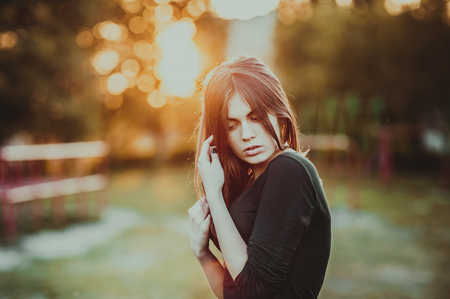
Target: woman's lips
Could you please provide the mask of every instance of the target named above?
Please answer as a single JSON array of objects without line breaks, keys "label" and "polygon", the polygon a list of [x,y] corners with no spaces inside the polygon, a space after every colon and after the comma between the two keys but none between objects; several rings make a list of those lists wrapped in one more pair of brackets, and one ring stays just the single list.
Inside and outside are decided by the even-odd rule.
[{"label": "woman's lips", "polygon": [[250,147],[249,147],[244,150],[247,155],[252,156],[259,154],[261,152],[262,148],[261,146],[252,146]]}]

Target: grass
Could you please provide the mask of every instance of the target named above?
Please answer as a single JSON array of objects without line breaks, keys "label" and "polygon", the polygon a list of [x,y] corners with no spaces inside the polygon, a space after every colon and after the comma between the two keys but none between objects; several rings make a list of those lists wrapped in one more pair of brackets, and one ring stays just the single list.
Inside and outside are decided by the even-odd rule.
[{"label": "grass", "polygon": [[[189,244],[187,210],[195,202],[190,165],[166,166],[150,169],[136,168],[112,172],[109,196],[111,208],[130,210],[140,214],[142,220],[139,225],[98,246],[93,247],[84,255],[53,260],[26,259],[16,267],[6,272],[0,272],[0,299],[91,298],[168,298],[205,299],[214,298],[207,285],[200,267],[191,252]],[[330,203],[334,221],[332,251],[325,282],[321,294],[321,298],[445,298],[449,291],[448,254],[450,247],[449,227],[450,195],[448,191],[438,189],[433,180],[411,176],[396,177],[389,186],[383,186],[375,178],[363,177],[361,191],[361,210],[354,211],[346,207],[347,190],[343,181],[332,182],[333,189],[328,189],[325,169],[319,170],[324,176],[325,191],[334,199]]]}]

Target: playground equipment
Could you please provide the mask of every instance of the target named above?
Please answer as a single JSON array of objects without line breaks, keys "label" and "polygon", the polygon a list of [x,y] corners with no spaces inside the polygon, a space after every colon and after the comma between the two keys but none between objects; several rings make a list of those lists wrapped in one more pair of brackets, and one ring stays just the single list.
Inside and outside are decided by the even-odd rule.
[{"label": "playground equipment", "polygon": [[[308,148],[313,152],[322,152],[327,154],[326,169],[331,180],[327,182],[328,189],[334,193],[335,185],[335,180],[341,176],[345,176],[347,192],[346,203],[349,208],[357,210],[361,205],[360,191],[361,187],[361,172],[362,160],[359,148],[356,142],[347,136],[342,134],[332,135],[319,134],[315,135],[308,135],[306,141],[302,140],[302,148]],[[338,170],[339,166],[338,159],[335,157],[338,152],[343,152],[345,156],[345,161],[341,168],[343,167],[343,171]],[[326,194],[330,201],[334,201],[334,194]]]},{"label": "playground equipment", "polygon": [[[67,216],[66,197],[70,195],[75,197],[76,204],[73,213],[75,218],[89,218],[92,214],[97,215],[106,207],[107,199],[106,195],[109,147],[105,142],[96,141],[94,142],[84,142],[57,144],[7,146],[0,149],[0,200],[1,204],[4,235],[7,241],[13,242],[17,236],[18,213],[23,205],[27,203],[31,205],[30,217],[33,228],[39,228],[42,224],[44,213],[44,201],[49,199],[52,221],[55,227],[63,225],[66,221]],[[94,213],[91,213],[89,196],[93,194],[95,205]]]}]

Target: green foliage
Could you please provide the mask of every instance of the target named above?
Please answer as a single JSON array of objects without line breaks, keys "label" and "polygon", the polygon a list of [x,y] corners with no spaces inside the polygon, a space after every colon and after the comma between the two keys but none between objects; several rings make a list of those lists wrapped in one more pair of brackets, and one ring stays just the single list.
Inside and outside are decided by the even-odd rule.
[{"label": "green foliage", "polygon": [[[375,96],[378,98],[373,117],[379,122],[381,116],[380,105],[384,108],[383,115],[387,115],[391,121],[410,124],[417,123],[422,115],[437,109],[444,109],[447,105],[446,96],[449,92],[450,70],[450,29],[441,19],[445,3],[441,0],[436,10],[427,10],[423,20],[415,20],[409,12],[395,17],[388,15],[383,6],[384,1],[376,0],[369,3],[369,10],[363,15],[348,9],[343,9],[334,4],[315,3],[312,18],[306,22],[297,22],[289,26],[278,24],[276,37],[277,59],[277,66],[284,75],[284,83],[286,90],[300,100],[302,109],[315,109],[319,99],[338,94],[347,97],[348,112],[353,119],[357,110],[363,117],[372,114],[369,110],[370,104],[362,104]],[[355,126],[362,125],[361,121],[371,122],[376,120],[356,118]],[[328,111],[317,121],[326,122]],[[347,132],[351,133],[352,129],[348,127]],[[422,3],[426,10],[426,3]]]},{"label": "green foliage", "polygon": [[[160,135],[167,133],[167,127],[181,132],[183,143],[189,139],[198,116],[195,112],[198,110],[197,94],[187,101],[159,109],[151,107],[147,102],[146,95],[135,87],[126,90],[123,96],[123,103],[119,109],[112,110],[105,108],[105,93],[100,90],[98,75],[90,64],[90,59],[103,41],[96,40],[90,47],[82,49],[76,43],[77,34],[82,30],[89,30],[102,21],[122,22],[127,25],[132,14],[128,15],[120,6],[120,1],[98,0],[67,1],[61,0],[35,1],[31,0],[0,2],[0,33],[11,32],[17,36],[17,44],[10,50],[0,49],[0,144],[9,137],[20,132],[31,133],[34,142],[59,141],[70,141],[88,139],[103,139],[115,134],[125,135],[120,142],[129,144],[136,134],[144,132]],[[211,68],[223,57],[226,39],[226,22],[206,15],[196,21],[197,33],[194,39],[202,53],[208,53],[207,61],[201,61],[206,71]],[[130,39],[152,41],[155,36],[150,30],[138,35],[130,32]],[[173,4],[184,7],[190,0]],[[170,115],[176,119],[169,120],[166,115]],[[113,145],[113,150],[121,147]],[[112,48],[118,45],[107,44]]]},{"label": "green foliage", "polygon": [[[17,45],[9,51],[0,51],[0,142],[15,133],[20,132],[32,133],[38,141],[44,141],[50,137],[63,141],[71,141],[97,133],[101,130],[101,120],[98,115],[102,104],[96,100],[91,86],[92,76],[83,67],[82,62],[88,58],[89,53],[79,48],[75,42],[76,34],[83,26],[97,22],[100,18],[112,13],[106,1],[79,1],[75,2],[59,1],[9,1],[0,5],[0,32],[11,31],[17,34]],[[98,15],[101,10],[102,16]]]}]

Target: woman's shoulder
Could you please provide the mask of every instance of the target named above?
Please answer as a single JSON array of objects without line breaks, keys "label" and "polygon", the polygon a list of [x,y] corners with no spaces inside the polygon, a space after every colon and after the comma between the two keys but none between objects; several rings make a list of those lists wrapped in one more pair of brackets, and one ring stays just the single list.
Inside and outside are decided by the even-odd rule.
[{"label": "woman's shoulder", "polygon": [[279,176],[283,177],[300,176],[309,176],[308,168],[310,168],[310,166],[314,167],[310,161],[301,153],[294,151],[285,151],[277,156],[271,161],[267,167],[266,172],[266,176]]},{"label": "woman's shoulder", "polygon": [[286,151],[280,154],[272,160],[269,164],[267,168],[268,171],[272,171],[282,169],[289,169],[294,168],[303,169],[308,173],[311,167],[315,170],[313,163],[307,158],[306,158],[304,153],[302,153],[292,150],[289,151]]},{"label": "woman's shoulder", "polygon": [[282,153],[273,159],[269,164],[266,170],[266,177],[280,176],[284,178],[293,178],[291,177],[300,178],[298,177],[305,179],[307,176],[311,182],[315,185],[321,186],[322,184],[321,180],[317,171],[313,163],[309,159],[305,157],[305,154],[293,150],[291,151],[286,151]]}]

